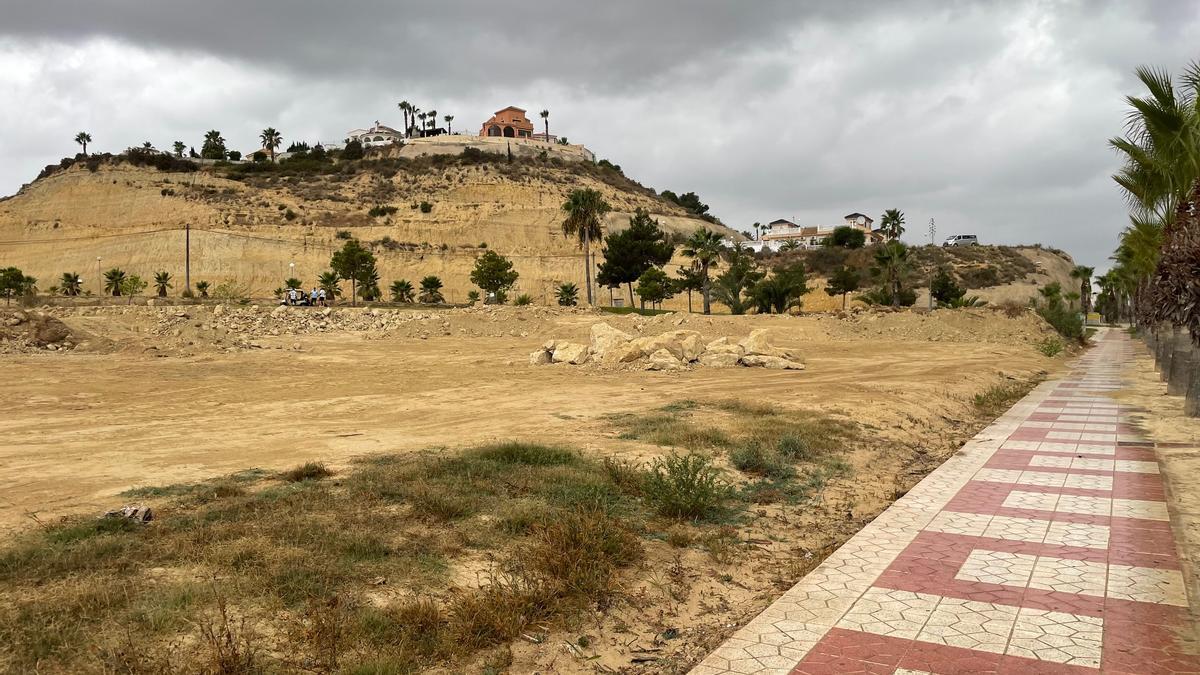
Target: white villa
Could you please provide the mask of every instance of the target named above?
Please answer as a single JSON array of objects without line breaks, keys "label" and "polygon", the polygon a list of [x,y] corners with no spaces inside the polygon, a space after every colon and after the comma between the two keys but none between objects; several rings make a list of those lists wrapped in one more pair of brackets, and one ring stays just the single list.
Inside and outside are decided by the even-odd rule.
[{"label": "white villa", "polygon": [[390,145],[394,143],[402,143],[405,135],[400,131],[376,121],[373,127],[365,129],[355,129],[347,132],[346,143],[355,140],[359,141],[364,148]]},{"label": "white villa", "polygon": [[[741,243],[744,247],[755,252],[767,251],[778,252],[789,242],[795,242],[802,249],[820,248],[838,227],[850,227],[864,232],[869,242],[878,236],[874,234],[871,227],[873,220],[867,215],[855,212],[844,216],[844,222],[838,225],[824,225],[802,226],[785,219],[779,219],[771,222],[764,228],[759,239]],[[731,246],[734,242],[730,239],[724,243]]]}]

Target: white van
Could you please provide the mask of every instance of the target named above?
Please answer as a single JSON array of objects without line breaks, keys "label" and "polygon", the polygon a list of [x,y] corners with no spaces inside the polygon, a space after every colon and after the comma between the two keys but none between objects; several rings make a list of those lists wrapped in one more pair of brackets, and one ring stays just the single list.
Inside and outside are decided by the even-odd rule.
[{"label": "white van", "polygon": [[979,244],[978,238],[976,235],[964,234],[954,235],[947,238],[943,244],[944,247],[959,246],[970,246]]}]

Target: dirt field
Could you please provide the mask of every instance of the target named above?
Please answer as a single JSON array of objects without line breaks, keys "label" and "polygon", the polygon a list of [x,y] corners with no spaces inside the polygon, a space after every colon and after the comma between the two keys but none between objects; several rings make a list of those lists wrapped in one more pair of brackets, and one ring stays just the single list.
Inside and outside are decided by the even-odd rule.
[{"label": "dirt field", "polygon": [[[623,433],[614,416],[655,411],[678,401],[755,403],[788,414],[817,414],[854,426],[856,439],[837,461],[846,468],[801,503],[754,504],[732,532],[729,552],[677,540],[647,539],[645,560],[621,578],[621,600],[565,626],[547,626],[545,638],[517,640],[504,660],[516,672],[681,672],[923,476],[989,420],[972,398],[997,387],[1019,394],[1024,384],[1060,367],[1063,357],[1046,358],[1035,347],[1051,333],[1035,316],[1012,318],[987,310],[793,317],[611,316],[585,311],[510,308],[371,314],[364,310],[337,310],[345,320],[382,329],[332,331],[260,310],[261,321],[244,320],[240,330],[213,308],[116,308],[56,311],[81,347],[68,353],[35,352],[0,356],[6,377],[5,411],[0,423],[0,526],[12,537],[67,514],[97,514],[129,502],[122,490],[197,481],[253,468],[277,471],[314,459],[342,474],[365,456],[443,448],[438,454],[490,442],[521,441],[577,448],[587,457],[612,457],[640,461],[666,454],[669,449]],[[527,354],[548,339],[585,339],[598,320],[636,335],[652,335],[678,328],[697,330],[706,338],[746,336],[752,328],[769,328],[775,344],[800,352],[808,364],[803,372],[728,367],[665,373],[566,365],[531,366]],[[477,557],[452,568],[436,588],[450,589],[478,576],[482,564]],[[731,435],[743,430],[749,418],[713,412],[713,421]]]}]

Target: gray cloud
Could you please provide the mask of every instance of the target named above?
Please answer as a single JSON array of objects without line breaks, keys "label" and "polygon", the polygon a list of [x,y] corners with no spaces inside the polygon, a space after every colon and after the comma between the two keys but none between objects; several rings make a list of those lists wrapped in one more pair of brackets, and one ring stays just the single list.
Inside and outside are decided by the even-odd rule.
[{"label": "gray cloud", "polygon": [[931,0],[834,2],[683,0],[580,2],[545,0],[510,5],[453,0],[432,3],[289,1],[235,1],[41,0],[4,3],[0,48],[0,193],[10,193],[42,166],[76,150],[69,140],[81,127],[94,133],[97,150],[115,150],[147,140],[166,147],[176,138],[197,146],[204,129],[219,128],[236,148],[252,148],[258,129],[273,124],[290,139],[337,140],[350,128],[379,119],[396,121],[395,102],[402,98],[455,116],[455,128],[473,131],[493,109],[509,104],[552,109],[551,128],[621,164],[630,175],[653,187],[697,191],[723,219],[740,230],[781,216],[828,224],[852,209],[875,213],[894,206],[907,210],[915,242],[934,216],[942,234],[967,230],[997,242],[1040,241],[1065,248],[1087,263],[1101,265],[1126,219],[1122,202],[1107,176],[1117,167],[1103,141],[1122,130],[1122,95],[1137,90],[1130,72],[1142,62],[1177,69],[1197,54],[1191,37],[1200,30],[1200,6],[1191,0],[942,2]]}]

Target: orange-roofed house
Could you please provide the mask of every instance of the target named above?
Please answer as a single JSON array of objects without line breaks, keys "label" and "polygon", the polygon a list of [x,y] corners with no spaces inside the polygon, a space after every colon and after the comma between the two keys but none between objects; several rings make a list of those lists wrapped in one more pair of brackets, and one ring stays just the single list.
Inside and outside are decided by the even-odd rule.
[{"label": "orange-roofed house", "polygon": [[498,111],[481,126],[480,136],[519,138],[529,138],[533,137],[534,127],[532,123],[526,116],[526,111],[513,106],[509,106]]}]

